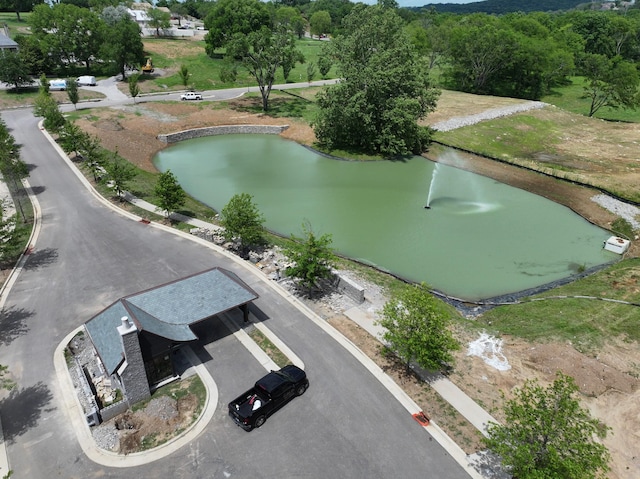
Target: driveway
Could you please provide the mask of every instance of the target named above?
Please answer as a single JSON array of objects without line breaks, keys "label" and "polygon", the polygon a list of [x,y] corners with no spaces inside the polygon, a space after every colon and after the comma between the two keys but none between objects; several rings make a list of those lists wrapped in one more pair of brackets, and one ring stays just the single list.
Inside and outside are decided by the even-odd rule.
[{"label": "driveway", "polygon": [[[0,323],[0,363],[8,366],[19,386],[2,402],[0,410],[10,462],[15,477],[191,477],[323,477],[334,475],[369,478],[412,477],[464,478],[469,476],[357,359],[261,278],[211,248],[181,236],[120,216],[89,193],[42,135],[30,110],[18,110],[1,114],[22,149],[22,157],[31,167],[30,181],[42,210],[42,229],[35,248],[7,299]],[[272,417],[263,428],[247,434],[230,422],[223,407],[265,371],[232,335],[220,334],[220,340],[204,344],[197,350],[219,387],[219,404],[213,419],[201,436],[190,445],[153,464],[131,469],[108,468],[91,462],[83,454],[67,418],[53,365],[53,351],[68,333],[120,297],[215,266],[225,267],[235,272],[261,295],[254,307],[268,325],[304,362],[312,384],[308,392]]]}]

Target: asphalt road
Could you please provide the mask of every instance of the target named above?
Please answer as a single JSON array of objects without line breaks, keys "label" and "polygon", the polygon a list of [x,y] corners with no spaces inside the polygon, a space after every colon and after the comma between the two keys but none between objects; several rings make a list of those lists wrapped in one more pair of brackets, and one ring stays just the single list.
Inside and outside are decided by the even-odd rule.
[{"label": "asphalt road", "polygon": [[[316,477],[385,478],[465,478],[469,476],[425,430],[419,426],[387,389],[344,348],[259,278],[249,274],[246,269],[212,249],[187,239],[123,217],[98,201],[83,186],[37,128],[37,121],[29,110],[4,111],[1,116],[22,148],[22,157],[31,167],[30,181],[42,209],[42,228],[36,247],[10,293],[0,320],[0,364],[7,365],[17,380],[18,387],[0,405],[9,459],[15,478],[84,478],[99,477],[120,478]],[[266,422],[262,428],[246,434],[226,416],[225,405],[265,372],[244,347],[221,325],[215,327],[196,351],[203,359],[219,388],[219,406],[205,432],[189,445],[158,462],[123,470],[96,465],[84,456],[62,406],[60,387],[53,368],[53,353],[62,338],[118,298],[218,265],[234,271],[261,295],[253,309],[266,323],[305,363],[312,387]]]}]

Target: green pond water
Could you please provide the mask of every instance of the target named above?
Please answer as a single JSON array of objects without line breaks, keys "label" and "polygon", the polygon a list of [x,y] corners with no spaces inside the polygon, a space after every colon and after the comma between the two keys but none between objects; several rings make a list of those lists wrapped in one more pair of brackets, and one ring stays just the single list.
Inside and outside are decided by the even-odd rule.
[{"label": "green pond water", "polygon": [[155,165],[161,171],[172,170],[187,193],[219,211],[235,193],[250,193],[266,219],[266,227],[283,235],[302,234],[302,223],[308,221],[317,234],[331,233],[334,247],[340,253],[413,281],[423,281],[446,294],[469,300],[482,299],[520,291],[571,276],[583,269],[616,260],[618,256],[602,249],[609,232],[591,224],[567,208],[540,197],[481,176],[416,157],[406,161],[356,162],[329,159],[275,135],[223,135],[184,141],[164,149],[155,157]]}]

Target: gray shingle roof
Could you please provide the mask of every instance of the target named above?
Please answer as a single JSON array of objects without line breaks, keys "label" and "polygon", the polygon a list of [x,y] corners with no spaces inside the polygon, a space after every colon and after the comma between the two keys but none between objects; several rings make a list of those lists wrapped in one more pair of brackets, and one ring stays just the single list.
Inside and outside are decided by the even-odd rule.
[{"label": "gray shingle roof", "polygon": [[18,43],[1,33],[0,34],[0,49],[17,49],[18,47]]},{"label": "gray shingle roof", "polygon": [[175,341],[188,341],[197,339],[190,327],[193,324],[257,299],[258,295],[232,272],[219,268],[215,268],[182,279],[122,298],[111,305],[85,323],[85,327],[109,374],[115,371],[123,359],[122,344],[117,330],[123,316],[128,316],[140,331],[145,331]]}]

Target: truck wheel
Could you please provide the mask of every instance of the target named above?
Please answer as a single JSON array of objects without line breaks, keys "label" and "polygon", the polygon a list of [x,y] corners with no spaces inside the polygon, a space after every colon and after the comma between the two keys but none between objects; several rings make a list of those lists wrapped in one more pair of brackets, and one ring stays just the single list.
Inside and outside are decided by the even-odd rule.
[{"label": "truck wheel", "polygon": [[266,420],[265,416],[259,416],[256,420],[254,424],[254,427],[257,428],[261,427],[265,422]]},{"label": "truck wheel", "polygon": [[306,392],[307,386],[303,384],[301,385],[299,385],[296,390],[296,395],[299,396],[300,396]]}]

